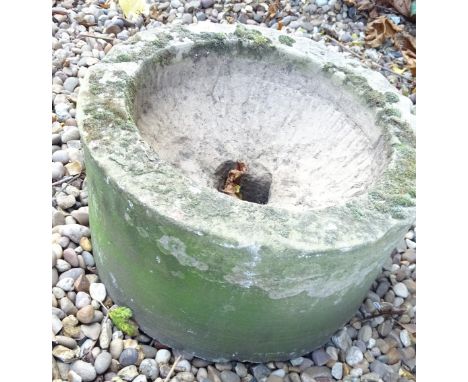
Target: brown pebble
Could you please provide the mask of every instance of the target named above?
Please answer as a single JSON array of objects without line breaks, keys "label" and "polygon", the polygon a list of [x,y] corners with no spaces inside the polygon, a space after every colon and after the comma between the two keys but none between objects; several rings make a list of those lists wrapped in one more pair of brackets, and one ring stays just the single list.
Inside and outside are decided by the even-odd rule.
[{"label": "brown pebble", "polygon": [[388,358],[388,364],[392,365],[400,361],[401,360],[401,356],[400,351],[396,348],[391,348],[386,355]]},{"label": "brown pebble", "polygon": [[88,293],[89,291],[90,284],[88,279],[85,275],[81,274],[75,282],[74,285],[75,290],[79,292],[84,292]]},{"label": "brown pebble", "polygon": [[68,248],[66,248],[63,252],[63,256],[64,260],[68,262],[72,267],[78,267],[79,265],[78,258],[76,253],[74,249]]},{"label": "brown pebble", "polygon": [[81,322],[87,324],[92,322],[94,317],[94,309],[91,305],[87,305],[79,310],[78,311],[76,315],[77,319]]}]

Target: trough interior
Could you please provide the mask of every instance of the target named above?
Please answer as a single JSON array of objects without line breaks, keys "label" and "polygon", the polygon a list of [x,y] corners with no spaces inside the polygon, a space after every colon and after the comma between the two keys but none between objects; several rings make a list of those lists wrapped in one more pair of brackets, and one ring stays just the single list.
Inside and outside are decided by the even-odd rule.
[{"label": "trough interior", "polygon": [[161,158],[175,166],[201,186],[216,188],[219,181],[215,175],[217,167],[228,160],[245,162],[252,173],[259,168],[266,169],[271,175],[268,205],[292,209],[299,208],[318,209],[343,203],[363,193],[375,182],[385,169],[389,153],[379,127],[375,125],[373,112],[341,85],[337,85],[320,72],[304,70],[293,62],[264,57],[260,60],[253,55],[220,55],[213,52],[197,59],[186,58],[166,66],[147,65],[141,75],[135,101],[137,125],[143,137],[155,150]]}]

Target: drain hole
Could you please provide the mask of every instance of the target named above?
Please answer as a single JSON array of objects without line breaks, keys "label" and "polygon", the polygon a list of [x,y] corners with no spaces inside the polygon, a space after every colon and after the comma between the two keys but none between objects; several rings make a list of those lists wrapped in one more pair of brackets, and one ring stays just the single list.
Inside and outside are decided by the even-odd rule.
[{"label": "drain hole", "polygon": [[245,162],[228,160],[220,164],[215,171],[215,185],[218,191],[228,194],[241,200],[259,204],[267,204],[269,199],[272,180],[272,174],[263,166],[243,163]]}]

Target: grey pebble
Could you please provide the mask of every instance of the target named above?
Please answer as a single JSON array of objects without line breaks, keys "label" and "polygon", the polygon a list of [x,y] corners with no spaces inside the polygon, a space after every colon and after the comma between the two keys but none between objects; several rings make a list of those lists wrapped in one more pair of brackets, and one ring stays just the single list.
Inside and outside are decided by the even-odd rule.
[{"label": "grey pebble", "polygon": [[52,180],[58,180],[62,178],[65,174],[65,168],[61,162],[52,162]]},{"label": "grey pebble", "polygon": [[81,275],[85,273],[83,269],[81,268],[72,268],[64,272],[60,275],[59,280],[70,277],[71,278],[75,281]]},{"label": "grey pebble", "polygon": [[79,243],[80,240],[83,236],[90,237],[90,230],[88,227],[77,224],[69,224],[61,227],[60,226],[59,233],[62,235],[66,236],[76,243]]},{"label": "grey pebble", "polygon": [[248,373],[248,371],[246,367],[243,363],[237,362],[235,368],[235,372],[242,378],[246,377]]},{"label": "grey pebble", "polygon": [[347,332],[346,328],[343,328],[337,332],[332,336],[332,340],[335,345],[336,346],[340,349],[344,351],[346,351],[351,347],[352,341],[350,337]]},{"label": "grey pebble", "polygon": [[223,370],[220,375],[222,382],[240,382],[240,377],[235,373],[229,370]]},{"label": "grey pebble", "polygon": [[[102,322],[101,329],[101,333],[99,339],[99,343],[101,348],[104,349],[108,349],[111,342],[112,334],[112,324],[110,320],[104,320],[106,321]],[[97,311],[96,313],[97,313],[101,311]]]},{"label": "grey pebble", "polygon": [[258,364],[252,368],[252,371],[254,376],[258,382],[262,382],[270,375],[271,371],[270,369],[263,364]]},{"label": "grey pebble", "polygon": [[185,359],[181,359],[177,364],[175,368],[176,371],[181,372],[187,371],[187,372],[191,370],[191,366],[189,361]]},{"label": "grey pebble", "polygon": [[66,79],[63,85],[64,89],[72,93],[79,84],[79,79],[76,77],[70,77]]},{"label": "grey pebble", "polygon": [[131,381],[138,375],[138,371],[135,365],[129,365],[118,371],[117,375],[126,381]]},{"label": "grey pebble", "polygon": [[110,366],[112,358],[111,354],[110,353],[106,351],[102,351],[96,358],[94,364],[95,369],[97,373],[97,374],[101,374],[105,373]]},{"label": "grey pebble", "polygon": [[147,358],[142,361],[139,367],[139,372],[144,375],[149,379],[152,381],[156,379],[158,377],[159,373],[159,369],[157,364],[155,360]]},{"label": "grey pebble", "polygon": [[167,364],[169,361],[171,357],[171,354],[169,350],[165,349],[161,349],[157,351],[157,352],[155,360],[156,360],[157,364]]},{"label": "grey pebble", "polygon": [[70,140],[76,140],[80,139],[80,134],[78,128],[74,126],[72,126],[62,132],[61,139],[63,143],[67,143]]},{"label": "grey pebble", "polygon": [[114,338],[110,343],[110,352],[112,356],[112,358],[117,359],[119,358],[123,350],[123,340],[120,338]]},{"label": "grey pebble", "polygon": [[319,366],[325,365],[328,362],[332,359],[328,353],[322,348],[315,350],[312,354],[312,358],[315,364]]},{"label": "grey pebble", "polygon": [[407,298],[409,294],[408,290],[405,284],[400,282],[393,286],[393,289],[396,295],[402,298]]},{"label": "grey pebble", "polygon": [[135,364],[138,358],[138,351],[134,348],[125,348],[121,353],[119,359],[120,364],[125,367],[131,365]]},{"label": "grey pebble", "polygon": [[363,359],[363,354],[361,350],[357,347],[355,346],[351,346],[353,347],[350,347],[346,354],[346,361],[350,366],[354,366],[361,362]]},{"label": "grey pebble", "polygon": [[101,329],[101,325],[98,323],[92,323],[94,324],[86,325],[81,325],[81,329],[84,335],[89,338],[93,340],[95,340],[99,338],[100,333]]},{"label": "grey pebble", "polygon": [[71,365],[71,369],[81,377],[83,382],[87,382],[94,381],[96,377],[96,371],[93,365],[89,363],[85,362],[81,360],[77,360]]},{"label": "grey pebble", "polygon": [[139,375],[137,376],[131,381],[136,382],[147,382],[147,377],[144,375]]},{"label": "grey pebble", "polygon": [[343,374],[343,364],[340,362],[336,362],[333,366],[331,370],[331,374],[335,379],[339,380],[342,378]]},{"label": "grey pebble", "polygon": [[214,0],[201,0],[201,4],[204,9],[212,7],[214,4]]},{"label": "grey pebble", "polygon": [[64,278],[58,281],[57,286],[65,291],[69,291],[73,290],[73,286],[74,282],[73,278],[67,277],[68,278]]},{"label": "grey pebble", "polygon": [[91,297],[96,300],[100,302],[104,301],[106,297],[106,289],[104,284],[102,283],[92,283],[89,289]]},{"label": "grey pebble", "polygon": [[372,336],[372,329],[369,325],[365,325],[363,326],[362,326],[358,333],[358,339],[366,343],[367,343]]},{"label": "grey pebble", "polygon": [[52,161],[55,162],[60,162],[64,164],[67,164],[69,161],[69,155],[67,151],[65,150],[56,150],[52,155]]}]

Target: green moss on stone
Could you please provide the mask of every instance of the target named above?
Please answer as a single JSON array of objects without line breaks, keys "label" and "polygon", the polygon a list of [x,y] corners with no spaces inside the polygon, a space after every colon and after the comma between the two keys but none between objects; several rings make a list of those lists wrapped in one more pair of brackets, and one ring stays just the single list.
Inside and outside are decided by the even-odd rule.
[{"label": "green moss on stone", "polygon": [[173,38],[169,33],[164,32],[157,35],[157,37],[155,40],[151,41],[150,45],[154,46],[158,48],[162,48],[166,47]]},{"label": "green moss on stone", "polygon": [[383,107],[385,104],[386,100],[383,94],[375,90],[367,88],[365,88],[363,92],[363,95],[366,102],[369,106],[374,107]]},{"label": "green moss on stone", "polygon": [[397,103],[399,100],[399,96],[397,94],[390,92],[386,92],[384,93],[386,101],[386,102],[391,103]]},{"label": "green moss on stone", "polygon": [[130,319],[133,314],[130,308],[126,307],[116,307],[116,308],[109,310],[109,316],[115,326],[121,331],[126,334],[130,336],[134,336],[138,335],[138,327],[136,323]]},{"label": "green moss on stone", "polygon": [[292,38],[290,36],[282,35],[278,37],[278,39],[280,43],[281,43],[288,46],[292,46],[296,41]]},{"label": "green moss on stone", "polygon": [[256,30],[251,30],[241,25],[238,25],[234,33],[236,36],[242,40],[250,41],[254,46],[259,47],[272,47],[272,41],[267,37],[263,35],[260,31]]},{"label": "green moss on stone", "polygon": [[126,53],[121,53],[116,56],[116,57],[111,60],[116,63],[129,62],[133,61],[132,57],[130,54]]}]

